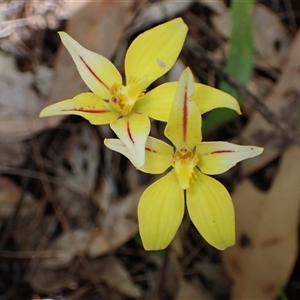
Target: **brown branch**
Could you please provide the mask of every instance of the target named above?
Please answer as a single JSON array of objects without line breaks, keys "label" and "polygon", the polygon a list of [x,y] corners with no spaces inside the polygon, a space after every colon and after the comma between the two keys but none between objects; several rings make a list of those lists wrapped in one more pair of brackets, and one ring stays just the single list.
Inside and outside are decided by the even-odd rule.
[{"label": "brown branch", "polygon": [[275,114],[257,97],[250,92],[246,87],[233,77],[220,65],[210,58],[205,49],[204,49],[199,45],[189,38],[187,38],[186,43],[188,49],[196,58],[204,60],[209,64],[220,78],[228,83],[243,99],[247,101],[271,124],[276,128],[287,138],[292,142],[300,145],[300,133],[289,125],[289,124]]}]

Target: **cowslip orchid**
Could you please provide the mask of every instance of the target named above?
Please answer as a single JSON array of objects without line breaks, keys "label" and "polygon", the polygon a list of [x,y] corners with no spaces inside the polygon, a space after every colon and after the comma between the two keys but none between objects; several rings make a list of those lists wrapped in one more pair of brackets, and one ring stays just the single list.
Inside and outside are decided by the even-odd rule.
[{"label": "cowslip orchid", "polygon": [[[188,67],[181,75],[167,124],[164,133],[167,138],[172,142],[173,146],[155,138],[148,137],[145,147],[145,164],[138,169],[144,172],[154,174],[160,174],[171,168],[168,173],[146,189],[142,195],[138,207],[138,217],[141,239],[146,250],[155,250],[164,249],[173,239],[183,218],[186,203],[187,209],[191,220],[197,229],[206,241],[218,249],[223,250],[235,243],[235,223],[234,210],[231,198],[227,190],[220,182],[209,176],[223,173],[241,161],[261,154],[264,149],[253,146],[241,146],[226,142],[202,142],[201,121],[201,108],[195,99],[196,90],[191,71]],[[106,139],[105,143],[109,148],[123,154],[134,164],[134,160],[124,142],[118,139]]]},{"label": "cowslip orchid", "polygon": [[72,57],[82,78],[91,91],[77,95],[73,98],[56,103],[45,108],[40,112],[40,117],[74,114],[84,117],[91,123],[97,125],[108,124],[116,134],[126,145],[135,159],[135,164],[141,166],[144,162],[145,143],[150,130],[150,122],[147,111],[141,103],[137,110],[135,106],[145,95],[145,89],[154,81],[170,70],[177,58],[182,48],[187,32],[187,26],[180,17],[158,26],[139,35],[131,44],[125,56],[125,65],[126,85],[122,85],[122,78],[120,73],[110,61],[101,55],[88,50],[82,46],[65,32],[59,32],[60,38]]},{"label": "cowslip orchid", "polygon": [[[106,58],[83,47],[65,32],[59,32],[62,41],[72,57],[83,80],[91,91],[80,94],[71,99],[64,100],[46,107],[40,112],[40,117],[45,117],[57,115],[79,115],[85,118],[94,125],[108,124],[118,137],[127,147],[136,166],[141,167],[145,161],[145,144],[150,131],[150,118],[167,122],[177,86],[177,82],[165,83],[146,93],[146,89],[150,84],[170,70],[177,58],[182,48],[188,30],[186,25],[180,17],[143,32],[132,42],[125,56],[125,86],[123,84],[121,75],[114,65]],[[227,107],[240,113],[238,104],[233,97],[216,89],[200,84],[195,84],[195,101],[198,105],[200,112],[204,113],[217,107]]]}]

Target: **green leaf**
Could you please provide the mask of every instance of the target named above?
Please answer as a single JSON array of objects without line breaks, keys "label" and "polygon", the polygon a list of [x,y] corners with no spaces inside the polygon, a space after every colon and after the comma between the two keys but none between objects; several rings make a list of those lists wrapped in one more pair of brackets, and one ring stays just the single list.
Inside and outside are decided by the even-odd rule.
[{"label": "green leaf", "polygon": [[[231,9],[231,33],[230,50],[226,65],[226,69],[229,73],[243,84],[247,84],[252,75],[254,56],[254,48],[252,28],[252,17],[255,0],[250,0],[244,1],[238,0],[234,0]],[[211,131],[233,119],[237,115],[232,110],[220,108],[205,115],[203,125],[203,131],[206,132]],[[239,99],[235,91],[225,82],[221,82],[220,89],[234,96],[241,103],[241,99]]]}]

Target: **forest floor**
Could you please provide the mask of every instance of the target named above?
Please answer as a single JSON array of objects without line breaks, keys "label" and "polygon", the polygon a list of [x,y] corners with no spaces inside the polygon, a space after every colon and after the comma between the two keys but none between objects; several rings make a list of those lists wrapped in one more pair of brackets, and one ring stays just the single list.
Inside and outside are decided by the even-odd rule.
[{"label": "forest floor", "polygon": [[[299,299],[300,289],[299,241],[300,175],[299,123],[300,67],[300,1],[259,0],[249,12],[252,22],[252,31],[242,32],[238,48],[248,43],[249,56],[236,56],[236,64],[231,70],[228,61],[234,41],[230,24],[242,22],[234,19],[233,4],[223,0],[167,1],[128,1],[2,0],[0,4],[0,241],[0,300],[17,299],[89,300],[154,299]],[[227,88],[241,101],[242,115],[230,117],[228,121],[220,124],[208,115],[204,114],[203,129],[204,140],[220,140],[265,147],[264,154],[252,160],[245,161],[226,173],[215,177],[225,185],[232,196],[236,214],[236,245],[220,252],[206,243],[186,215],[174,240],[165,251],[144,251],[138,232],[137,205],[142,192],[158,177],[142,173],[134,168],[126,158],[106,148],[103,143],[104,138],[114,136],[109,126],[95,126],[79,116],[61,116],[40,119],[38,115],[44,107],[88,90],[78,73],[75,65],[59,38],[57,31],[64,30],[85,47],[110,59],[124,76],[124,56],[131,41],[142,32],[175,17],[182,17],[189,28],[188,36],[178,60],[171,71],[155,82],[150,89],[164,82],[178,80],[182,71],[188,66],[193,70],[196,81],[218,88],[227,81]],[[155,136],[163,137],[164,124],[153,122],[151,132]],[[248,78],[242,77],[250,71]]]}]

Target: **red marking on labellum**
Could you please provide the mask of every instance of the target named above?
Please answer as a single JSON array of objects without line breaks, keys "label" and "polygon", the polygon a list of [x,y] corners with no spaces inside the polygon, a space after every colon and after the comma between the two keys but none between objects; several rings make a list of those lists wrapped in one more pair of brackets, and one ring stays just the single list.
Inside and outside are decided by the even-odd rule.
[{"label": "red marking on labellum", "polygon": [[157,151],[153,149],[146,147],[145,146],[145,150],[150,152],[157,153]]},{"label": "red marking on labellum", "polygon": [[107,113],[111,111],[109,110],[94,110],[90,109],[78,108],[74,108],[72,109],[62,109],[62,111],[77,111],[89,113]]},{"label": "red marking on labellum", "polygon": [[217,150],[212,152],[209,154],[213,154],[228,153],[232,153],[235,151],[231,150]]},{"label": "red marking on labellum", "polygon": [[183,123],[183,140],[186,141],[187,129],[187,116],[188,112],[187,101],[188,101],[187,94],[187,86],[185,86],[184,98],[183,109],[183,121],[182,119]]},{"label": "red marking on labellum", "polygon": [[127,120],[127,130],[129,138],[134,145],[135,143],[132,136],[129,125],[129,123]]},{"label": "red marking on labellum", "polygon": [[109,90],[109,88],[97,75],[90,67],[80,55],[79,57],[80,59],[84,64],[90,72],[103,86]]}]

